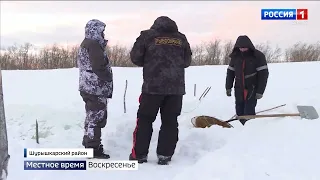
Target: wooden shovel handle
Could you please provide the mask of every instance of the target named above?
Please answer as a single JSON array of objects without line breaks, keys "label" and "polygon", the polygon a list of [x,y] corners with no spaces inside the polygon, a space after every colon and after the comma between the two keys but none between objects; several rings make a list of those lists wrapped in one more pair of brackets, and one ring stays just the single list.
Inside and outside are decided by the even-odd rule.
[{"label": "wooden shovel handle", "polygon": [[[276,106],[272,108],[267,109],[259,111],[255,114],[258,114],[264,112],[270,111],[284,106],[287,104],[281,104],[283,105]],[[230,118],[230,120],[234,119],[236,116],[236,114]]]},{"label": "wooden shovel handle", "polygon": [[300,114],[298,113],[293,113],[291,114],[275,114],[259,115],[250,115],[240,116],[236,116],[237,119],[250,119],[257,118],[272,117],[281,117],[296,116],[300,116]]}]

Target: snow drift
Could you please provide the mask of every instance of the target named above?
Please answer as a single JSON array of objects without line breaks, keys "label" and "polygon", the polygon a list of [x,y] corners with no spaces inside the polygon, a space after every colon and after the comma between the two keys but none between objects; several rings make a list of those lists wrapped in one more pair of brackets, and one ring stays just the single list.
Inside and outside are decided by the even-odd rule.
[{"label": "snow drift", "polygon": [[[237,120],[231,124],[236,128],[224,129],[220,127],[213,127],[205,129],[195,129],[190,122],[191,117],[198,115],[206,115],[215,116],[226,120],[234,115],[234,98],[226,97],[224,86],[227,66],[204,66],[187,68],[186,79],[187,93],[184,97],[184,103],[182,114],[179,118],[180,128],[180,139],[172,163],[168,166],[157,166],[155,153],[160,120],[155,121],[149,156],[149,163],[141,165],[138,171],[110,171],[106,172],[98,171],[94,172],[48,171],[23,171],[23,148],[32,148],[36,147],[55,148],[81,147],[82,133],[82,125],[85,117],[84,104],[77,90],[78,80],[78,69],[45,70],[31,71],[3,71],[4,97],[8,127],[9,151],[11,158],[9,164],[9,180],[44,180],[68,179],[87,180],[121,179],[140,180],[146,179],[161,180],[194,180],[198,179],[207,180],[271,180],[316,180],[320,179],[320,142],[318,138],[320,134],[320,120],[303,120],[299,118],[266,118],[249,121],[244,127]],[[115,86],[113,99],[109,103],[109,114],[107,127],[103,131],[103,142],[112,160],[127,160],[132,146],[132,133],[134,129],[139,94],[141,89],[142,77],[142,68],[113,68]],[[271,113],[296,113],[296,105],[312,105],[320,112],[320,81],[313,79],[315,74],[320,68],[320,62],[311,62],[307,63],[295,63],[269,64],[270,74],[269,81],[263,99],[258,101],[257,111],[286,103],[286,106],[273,111]],[[195,108],[197,101],[203,90],[208,86],[212,86],[211,90],[194,111],[189,110]],[[128,87],[126,99],[127,113],[123,114],[123,95],[126,80],[128,80]],[[35,144],[35,120],[39,121],[40,144]],[[193,96],[194,83],[197,85],[197,97]]]}]

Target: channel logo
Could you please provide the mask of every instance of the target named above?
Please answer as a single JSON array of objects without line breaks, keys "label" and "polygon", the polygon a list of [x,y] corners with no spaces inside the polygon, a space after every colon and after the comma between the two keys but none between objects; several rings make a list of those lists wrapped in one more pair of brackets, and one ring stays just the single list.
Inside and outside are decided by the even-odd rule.
[{"label": "channel logo", "polygon": [[261,9],[261,20],[308,20],[308,9]]}]

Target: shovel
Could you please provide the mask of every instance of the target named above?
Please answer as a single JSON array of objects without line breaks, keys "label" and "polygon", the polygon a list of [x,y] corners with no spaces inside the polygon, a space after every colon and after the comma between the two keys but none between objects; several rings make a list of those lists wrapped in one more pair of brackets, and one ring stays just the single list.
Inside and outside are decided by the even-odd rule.
[{"label": "shovel", "polygon": [[[273,117],[286,117],[299,116],[303,119],[314,120],[319,118],[319,116],[316,110],[313,106],[297,106],[298,112],[299,113],[283,114],[276,114],[258,115],[252,115],[240,116],[236,116],[236,118],[232,119],[231,120],[247,119],[247,120],[256,118]],[[229,121],[230,123],[230,119]]]},{"label": "shovel", "polygon": [[[199,127],[202,128],[208,127],[214,124],[220,125],[220,126],[229,128],[233,126],[232,125],[228,123],[230,121],[222,121],[214,117],[208,116],[197,116],[191,119],[191,124],[192,122],[193,126],[199,128]],[[284,104],[274,107],[268,109],[262,110],[256,113],[257,114],[264,112],[270,111],[284,106],[287,104]],[[234,121],[233,118],[235,118],[237,116],[235,115],[228,119],[232,119],[230,122],[233,121]],[[208,89],[207,87],[206,91]],[[205,93],[204,91],[203,95]]]},{"label": "shovel", "polygon": [[[281,104],[283,105],[275,106],[275,107],[264,110],[263,110],[256,112],[256,114],[260,114],[260,113],[269,111],[282,107],[286,105],[287,104]],[[230,118],[228,119],[234,119],[237,115],[236,114]]]},{"label": "shovel", "polygon": [[298,112],[299,113],[283,114],[277,114],[257,115],[236,116],[235,118],[225,121],[223,121],[217,118],[208,116],[199,116],[194,118],[196,119],[193,119],[193,123],[195,127],[203,128],[212,126],[213,125],[217,125],[221,126],[225,128],[230,128],[234,127],[228,122],[230,122],[241,119],[248,119],[246,120],[258,118],[273,117],[294,117],[292,116],[298,117],[298,116],[304,119],[312,120],[320,118],[316,110],[313,106],[297,106]]}]

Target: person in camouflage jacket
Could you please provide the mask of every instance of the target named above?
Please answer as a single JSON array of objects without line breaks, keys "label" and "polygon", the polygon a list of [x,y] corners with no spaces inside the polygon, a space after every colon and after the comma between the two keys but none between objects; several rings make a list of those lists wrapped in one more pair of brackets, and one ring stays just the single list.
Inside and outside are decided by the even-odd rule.
[{"label": "person in camouflage jacket", "polygon": [[82,98],[85,103],[86,117],[84,125],[84,130],[85,130],[82,143],[85,148],[94,148],[94,157],[101,158],[110,158],[109,155],[104,153],[104,149],[101,143],[101,129],[105,127],[107,122],[107,106],[108,98],[112,98],[113,90],[113,73],[105,49],[108,41],[104,37],[104,32],[106,24],[96,19],[92,19],[85,25],[85,37],[81,44],[78,52],[77,61],[79,69],[79,90]]}]

